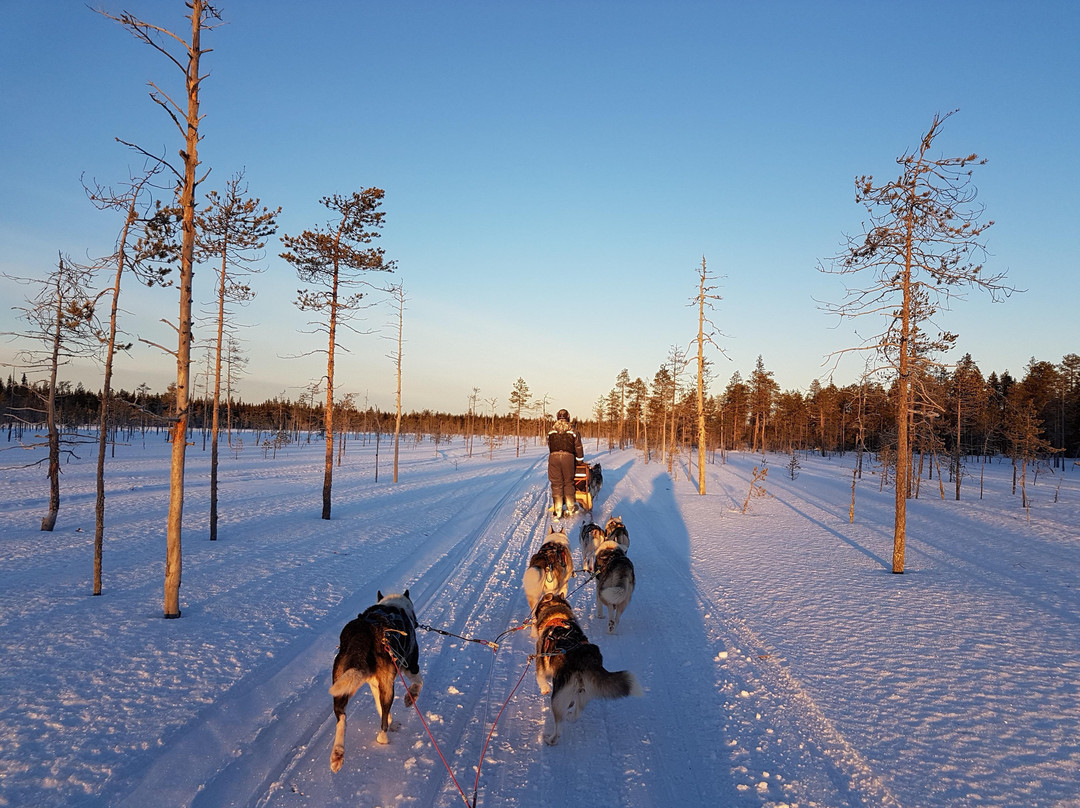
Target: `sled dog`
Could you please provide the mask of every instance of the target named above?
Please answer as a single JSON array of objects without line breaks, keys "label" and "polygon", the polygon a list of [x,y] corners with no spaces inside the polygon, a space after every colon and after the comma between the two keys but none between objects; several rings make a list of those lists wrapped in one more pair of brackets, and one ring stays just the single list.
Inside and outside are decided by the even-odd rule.
[{"label": "sled dog", "polygon": [[391,708],[395,694],[395,681],[399,667],[408,685],[404,701],[411,706],[420,694],[423,683],[418,664],[418,647],[415,630],[417,623],[413,606],[407,589],[403,594],[378,595],[378,602],[345,625],[340,634],[339,649],[332,668],[332,685],[329,690],[333,698],[333,710],[337,722],[330,762],[331,771],[337,772],[343,764],[347,703],[362,685],[369,684],[380,720],[376,741],[381,744],[388,743],[387,730],[398,730],[398,723],[391,720]]},{"label": "sled dog", "polygon": [[573,574],[573,564],[568,539],[564,528],[556,531],[554,527],[550,527],[547,539],[530,559],[530,563],[523,576],[523,588],[529,605],[530,611],[534,610],[541,597],[548,592],[556,592],[566,597],[569,581]]},{"label": "sled dog", "polygon": [[616,541],[626,552],[629,549],[630,543],[629,535],[625,525],[621,518],[616,516],[609,519],[606,524],[605,529],[606,538]]},{"label": "sled dog", "polygon": [[541,694],[550,696],[550,710],[554,729],[543,741],[550,746],[558,743],[563,720],[576,721],[592,698],[611,699],[642,695],[642,691],[634,674],[628,671],[611,672],[604,669],[601,649],[588,641],[565,598],[554,594],[545,594],[534,611],[537,630],[536,660],[537,680]]},{"label": "sled dog", "polygon": [[602,486],[603,480],[601,464],[597,463],[589,466],[588,489],[591,497],[595,498]]},{"label": "sled dog", "polygon": [[622,615],[631,600],[635,585],[635,572],[633,564],[619,544],[609,538],[601,544],[597,552],[595,562],[596,596],[596,618],[605,618],[604,610],[606,606],[608,621],[608,633],[615,633]]},{"label": "sled dog", "polygon": [[582,568],[588,572],[594,572],[596,550],[607,537],[602,527],[594,523],[587,523],[582,526],[580,533],[580,542],[582,558]]}]

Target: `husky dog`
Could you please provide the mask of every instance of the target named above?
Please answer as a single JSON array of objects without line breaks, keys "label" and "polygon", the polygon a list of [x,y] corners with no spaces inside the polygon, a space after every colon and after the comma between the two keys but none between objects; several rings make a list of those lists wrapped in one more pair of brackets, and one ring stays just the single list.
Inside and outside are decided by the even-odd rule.
[{"label": "husky dog", "polygon": [[642,691],[634,674],[628,671],[611,672],[604,669],[601,649],[588,641],[565,598],[559,595],[545,594],[534,611],[537,634],[536,654],[537,682],[542,695],[550,694],[550,707],[553,723],[553,732],[543,738],[547,745],[557,745],[563,720],[576,721],[592,698],[610,699],[641,695]]},{"label": "husky dog", "polygon": [[403,594],[378,595],[378,602],[345,625],[340,634],[339,649],[333,664],[330,693],[333,697],[333,709],[337,722],[330,762],[331,771],[337,772],[343,764],[347,703],[362,685],[369,684],[381,722],[375,741],[381,744],[388,743],[387,730],[398,730],[398,723],[391,720],[391,708],[394,698],[395,679],[399,668],[409,684],[404,698],[407,705],[412,705],[420,694],[423,683],[418,664],[418,648],[415,631],[417,623],[413,606],[407,589]]},{"label": "husky dog", "polygon": [[551,526],[546,540],[532,557],[523,577],[523,586],[530,610],[534,610],[541,597],[548,592],[558,593],[565,597],[567,593],[569,580],[573,574],[573,565],[568,538],[564,529],[556,530]]},{"label": "husky dog", "polygon": [[588,489],[591,497],[595,497],[601,488],[603,482],[602,469],[601,464],[597,463],[589,466]]},{"label": "husky dog", "polygon": [[595,561],[596,595],[596,617],[601,618],[605,617],[604,608],[607,607],[608,633],[615,633],[622,614],[630,602],[635,587],[635,575],[634,566],[621,546],[609,538],[602,543],[597,551]]},{"label": "husky dog", "polygon": [[605,529],[606,537],[617,542],[625,551],[629,549],[630,543],[629,535],[624,523],[620,517],[612,517],[607,521]]},{"label": "husky dog", "polygon": [[596,550],[606,538],[604,530],[599,525],[592,523],[587,523],[582,526],[580,533],[580,542],[582,557],[582,568],[588,572],[594,572]]}]

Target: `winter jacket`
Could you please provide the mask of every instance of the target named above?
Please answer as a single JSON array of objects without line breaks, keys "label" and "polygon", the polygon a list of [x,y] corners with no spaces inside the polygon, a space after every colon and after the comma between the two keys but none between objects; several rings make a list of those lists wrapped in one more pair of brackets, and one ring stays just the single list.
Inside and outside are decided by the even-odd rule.
[{"label": "winter jacket", "polygon": [[571,453],[579,460],[583,459],[584,453],[580,435],[573,430],[567,421],[556,421],[554,426],[547,436],[549,452],[566,452]]}]

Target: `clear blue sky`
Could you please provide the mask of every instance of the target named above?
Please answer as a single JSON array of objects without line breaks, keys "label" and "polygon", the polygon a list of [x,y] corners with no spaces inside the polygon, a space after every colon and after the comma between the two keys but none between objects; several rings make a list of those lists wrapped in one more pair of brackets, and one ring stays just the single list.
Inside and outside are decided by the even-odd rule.
[{"label": "clear blue sky", "polygon": [[[502,412],[518,376],[530,385],[531,395],[585,416],[623,368],[649,382],[673,346],[687,346],[697,331],[691,300],[702,255],[721,286],[713,318],[723,334],[713,390],[721,391],[734,371],[749,375],[759,354],[782,389],[803,389],[829,374],[826,354],[858,343],[851,323],[836,324],[814,300],[841,300],[842,279],[817,271],[866,217],[854,200],[855,175],[896,176],[895,158],[917,145],[935,114],[957,109],[935,144],[943,155],[976,152],[990,161],[974,175],[989,219],[987,268],[1027,291],[999,304],[975,290],[939,320],[961,336],[954,359],[969,351],[983,370],[1021,374],[1030,357],[1053,362],[1080,348],[1077,242],[1080,180],[1080,3],[1061,2],[588,2],[287,2],[276,0],[220,0],[227,24],[205,36],[201,159],[211,171],[204,194],[244,167],[251,195],[283,208],[280,232],[294,234],[327,220],[318,198],[376,185],[386,190],[383,245],[406,289],[404,407],[464,411],[474,386]],[[74,0],[2,1],[0,147],[0,272],[43,277],[60,251],[77,258],[111,252],[120,222],[89,205],[78,178],[120,184],[142,161],[114,141],[118,137],[173,156],[180,144],[175,127],[146,95],[149,79],[180,96],[179,71],[122,29]],[[250,401],[285,392],[291,399],[326,370],[321,355],[298,361],[281,357],[326,346],[292,303],[300,284],[274,241],[256,284],[258,298],[239,314],[252,363],[240,393]],[[365,314],[369,334],[345,337],[336,388],[385,409],[393,407],[392,309],[381,303]],[[161,317],[176,317],[176,290],[143,290],[130,280],[123,296],[126,331],[154,342],[174,342]],[[118,385],[163,390],[176,373],[173,360],[141,344],[119,362]],[[100,6],[184,31],[182,0],[100,0]],[[25,288],[0,280],[0,331],[16,330]],[[862,363],[851,358],[835,371],[838,385],[857,380]],[[196,271],[195,298],[211,300],[212,272]],[[98,371],[72,368],[66,375],[97,389]],[[884,324],[863,320],[860,333],[877,333]],[[11,361],[14,345],[2,342],[0,361]]]}]

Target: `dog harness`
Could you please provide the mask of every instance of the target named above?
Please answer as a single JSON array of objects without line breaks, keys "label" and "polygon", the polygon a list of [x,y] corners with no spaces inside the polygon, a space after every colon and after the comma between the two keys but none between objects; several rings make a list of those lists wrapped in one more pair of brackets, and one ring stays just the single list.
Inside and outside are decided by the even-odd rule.
[{"label": "dog harness", "polygon": [[[388,607],[377,604],[370,607],[362,613],[361,618],[382,630],[383,638],[393,655],[401,660],[408,660],[410,652],[415,644],[413,636],[414,626],[405,613],[398,608]],[[409,665],[410,672],[414,672]]]},{"label": "dog harness", "polygon": [[582,629],[572,618],[560,614],[546,620],[538,626],[537,631],[544,638],[542,654],[546,656],[563,654],[577,646],[586,643],[587,639]]},{"label": "dog harness", "polygon": [[572,569],[572,559],[568,547],[558,542],[545,542],[533,558],[533,566],[541,566],[535,561],[540,561],[545,569],[545,576],[548,583],[554,583],[556,566],[561,565],[568,570]]}]

